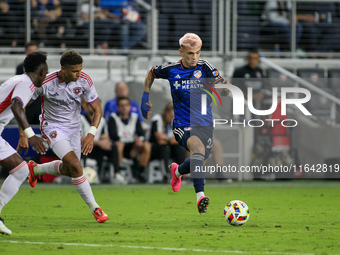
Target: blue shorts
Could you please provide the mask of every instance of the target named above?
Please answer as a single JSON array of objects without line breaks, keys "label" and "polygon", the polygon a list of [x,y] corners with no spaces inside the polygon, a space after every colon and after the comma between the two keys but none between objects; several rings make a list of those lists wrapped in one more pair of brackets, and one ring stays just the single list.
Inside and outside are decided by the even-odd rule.
[{"label": "blue shorts", "polygon": [[187,150],[190,151],[188,147],[187,146],[187,140],[192,136],[197,136],[202,142],[205,147],[205,158],[206,160],[209,156],[211,152],[213,144],[213,127],[211,126],[199,126],[195,127],[182,127],[174,128],[173,131],[176,141],[183,147]]}]

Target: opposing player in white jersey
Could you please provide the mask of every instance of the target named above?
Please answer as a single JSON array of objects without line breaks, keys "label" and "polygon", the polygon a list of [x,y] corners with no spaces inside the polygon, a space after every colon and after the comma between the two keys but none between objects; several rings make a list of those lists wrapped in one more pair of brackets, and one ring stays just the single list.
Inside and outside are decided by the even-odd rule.
[{"label": "opposing player in white jersey", "polygon": [[[81,153],[86,155],[92,151],[94,137],[102,116],[102,108],[96,90],[90,77],[85,73],[81,71],[83,60],[80,54],[73,50],[68,50],[62,54],[60,61],[61,66],[61,70],[53,72],[47,75],[42,87],[36,90],[32,98],[33,100],[42,95],[42,113],[40,116],[40,124],[43,137],[47,138],[50,147],[53,151],[61,160],[58,160],[43,164],[37,164],[32,161],[28,162],[30,172],[29,181],[32,187],[36,186],[38,176],[44,174],[61,175],[70,176],[75,187],[78,192],[90,209],[98,223],[103,223],[108,219],[108,215],[104,213],[99,205],[95,201],[90,184],[84,175],[80,159]],[[81,142],[80,117],[81,105],[83,97],[86,101],[93,108],[94,114],[90,129],[85,138]]]},{"label": "opposing player in white jersey", "polygon": [[[40,154],[45,154],[46,149],[43,143],[45,140],[35,135],[33,129],[29,126],[24,109],[31,98],[36,87],[40,87],[45,79],[47,70],[46,55],[40,52],[35,52],[26,56],[24,62],[24,66],[26,73],[12,77],[3,83],[0,87],[0,134],[2,133],[5,127],[14,116],[18,122],[19,126],[23,129],[32,147]],[[3,208],[14,196],[18,191],[20,186],[26,179],[29,173],[29,169],[27,164],[17,152],[0,135],[0,165],[10,171],[2,186],[0,192],[0,213]],[[0,233],[5,234],[10,234],[13,232],[5,226],[2,218],[0,218]]]}]

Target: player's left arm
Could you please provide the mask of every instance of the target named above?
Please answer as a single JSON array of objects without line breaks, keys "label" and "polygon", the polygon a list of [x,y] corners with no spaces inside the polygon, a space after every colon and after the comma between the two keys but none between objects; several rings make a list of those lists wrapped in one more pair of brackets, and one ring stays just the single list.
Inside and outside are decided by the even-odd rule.
[{"label": "player's left arm", "polygon": [[101,105],[99,100],[98,100],[91,104],[90,105],[92,109],[93,109],[94,113],[90,129],[88,133],[82,142],[81,151],[84,155],[87,155],[92,151],[93,147],[93,140],[94,138],[101,119],[103,114]]},{"label": "player's left arm", "polygon": [[152,109],[152,105],[150,100],[149,99],[149,95],[151,87],[154,81],[154,77],[151,71],[152,70],[149,70],[145,79],[144,84],[144,89],[142,98],[141,107],[142,114],[145,119],[149,119],[150,114]]},{"label": "player's left arm", "polygon": [[[18,123],[19,127],[20,136],[17,149],[20,153],[24,150],[26,155],[27,154],[29,146],[28,147],[28,142],[29,142],[35,151],[43,155],[46,154],[46,150],[47,150],[44,144],[47,140],[40,137],[36,136],[29,124],[21,100],[17,99],[18,98],[13,98],[12,101],[11,109]],[[27,132],[28,134],[25,133]]]}]

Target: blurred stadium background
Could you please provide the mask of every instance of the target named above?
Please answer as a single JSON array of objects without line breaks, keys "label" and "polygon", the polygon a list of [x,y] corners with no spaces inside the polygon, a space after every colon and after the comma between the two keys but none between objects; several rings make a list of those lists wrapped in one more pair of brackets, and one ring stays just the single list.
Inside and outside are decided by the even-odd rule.
[{"label": "blurred stadium background", "polygon": [[[340,1],[309,1],[299,0],[287,1],[290,5],[288,16],[291,32],[288,43],[284,34],[277,33],[276,28],[270,27],[264,15],[266,1],[210,0],[137,0],[131,2],[141,16],[141,21],[147,26],[146,35],[132,49],[122,49],[119,45],[118,35],[113,31],[108,42],[108,48],[104,50],[96,45],[99,27],[95,29],[93,15],[89,12],[89,26],[85,29],[80,27],[83,0],[59,0],[62,11],[61,23],[55,24],[42,40],[33,24],[34,17],[30,0],[8,0],[9,13],[0,16],[0,81],[2,82],[15,74],[15,66],[24,59],[24,43],[34,40],[38,42],[41,50],[47,52],[50,71],[59,69],[60,52],[72,48],[80,52],[84,58],[84,70],[92,77],[103,104],[114,96],[114,85],[121,80],[128,82],[132,99],[140,101],[146,71],[154,65],[179,59],[178,48],[178,40],[185,32],[196,32],[204,41],[202,56],[220,70],[225,78],[231,79],[233,72],[236,68],[246,64],[245,58],[249,49],[258,49],[262,57],[261,66],[266,78],[263,83],[284,87],[286,86],[303,87],[311,91],[312,98],[307,107],[314,115],[307,118],[295,108],[289,109],[287,118],[298,120],[298,126],[273,135],[273,130],[261,129],[263,147],[257,149],[254,143],[254,129],[248,127],[238,126],[234,128],[223,127],[216,131],[216,136],[223,144],[225,163],[239,166],[269,162],[277,160],[275,164],[330,164],[336,162],[340,152],[339,129],[340,118],[339,114],[340,72],[339,50],[340,46]],[[319,33],[317,45],[321,44],[322,36],[326,36],[325,48],[320,50],[311,48],[308,34],[296,40],[297,20],[296,15],[302,12],[312,14],[320,27],[331,25],[332,33]],[[168,82],[157,80],[153,86],[151,97],[155,113],[164,108],[164,103],[171,100]],[[339,176],[328,173],[303,172],[299,174],[279,176],[267,176],[267,178],[333,178]],[[242,180],[255,177],[235,173],[226,177]],[[217,115],[228,114],[228,109],[213,109]],[[272,90],[263,88],[270,101]],[[94,0],[90,0],[90,6],[95,5]],[[287,151],[290,159],[284,158]],[[59,31],[61,25],[65,30]]]}]

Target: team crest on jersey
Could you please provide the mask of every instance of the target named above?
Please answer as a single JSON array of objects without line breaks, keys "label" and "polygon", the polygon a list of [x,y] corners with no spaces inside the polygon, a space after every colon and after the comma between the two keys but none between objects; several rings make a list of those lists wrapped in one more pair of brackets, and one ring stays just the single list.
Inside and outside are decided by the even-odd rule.
[{"label": "team crest on jersey", "polygon": [[52,131],[49,135],[50,137],[54,139],[55,138],[56,138],[58,134],[57,131]]},{"label": "team crest on jersey", "polygon": [[81,91],[81,87],[75,87],[74,89],[73,87],[73,91],[77,96]]},{"label": "team crest on jersey", "polygon": [[193,75],[194,75],[194,77],[198,79],[199,78],[202,76],[202,72],[200,70],[196,70]]},{"label": "team crest on jersey", "polygon": [[216,76],[220,75],[219,74],[217,70],[215,71],[213,71],[213,75]]}]

